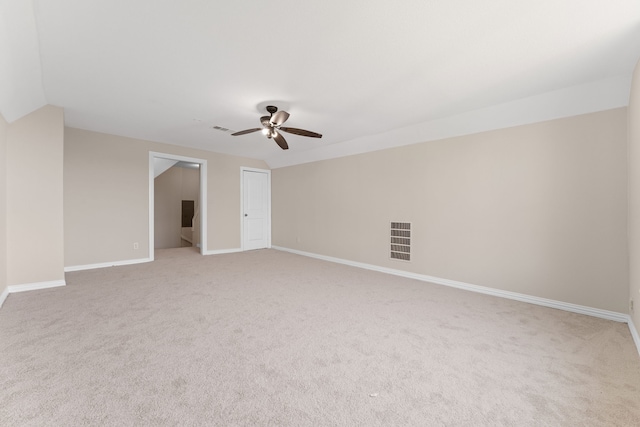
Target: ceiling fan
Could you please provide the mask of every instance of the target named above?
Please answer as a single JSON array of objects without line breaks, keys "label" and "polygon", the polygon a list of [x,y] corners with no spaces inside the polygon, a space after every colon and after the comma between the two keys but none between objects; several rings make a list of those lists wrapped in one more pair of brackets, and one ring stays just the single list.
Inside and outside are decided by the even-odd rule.
[{"label": "ceiling fan", "polygon": [[266,109],[270,114],[270,116],[264,116],[259,119],[262,124],[262,127],[243,130],[230,134],[233,136],[239,136],[258,131],[262,131],[262,133],[270,139],[274,139],[279,146],[284,150],[288,149],[288,145],[285,139],[279,131],[281,131],[302,136],[317,138],[322,138],[321,134],[302,129],[286,127],[282,127],[282,124],[291,116],[285,111],[278,111],[277,107],[273,106],[267,106]]}]

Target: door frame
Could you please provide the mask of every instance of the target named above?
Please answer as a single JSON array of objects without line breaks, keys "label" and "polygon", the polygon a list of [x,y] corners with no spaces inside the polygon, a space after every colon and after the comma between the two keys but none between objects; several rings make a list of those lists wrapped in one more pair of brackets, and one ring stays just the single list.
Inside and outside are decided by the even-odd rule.
[{"label": "door frame", "polygon": [[199,170],[200,172],[199,194],[200,234],[199,238],[200,244],[199,251],[201,255],[207,254],[207,209],[208,205],[207,198],[207,160],[203,159],[189,157],[172,154],[149,151],[149,247],[149,258],[153,262],[155,250],[154,246],[155,240],[154,231],[155,219],[155,197],[154,193],[155,189],[154,162],[154,158],[166,159],[200,164]]},{"label": "door frame", "polygon": [[271,175],[271,170],[260,169],[248,167],[240,167],[240,218],[241,246],[241,250],[245,251],[245,238],[244,206],[244,191],[245,187],[244,182],[244,172],[246,171],[250,172],[265,173],[267,176],[267,248],[271,248]]}]

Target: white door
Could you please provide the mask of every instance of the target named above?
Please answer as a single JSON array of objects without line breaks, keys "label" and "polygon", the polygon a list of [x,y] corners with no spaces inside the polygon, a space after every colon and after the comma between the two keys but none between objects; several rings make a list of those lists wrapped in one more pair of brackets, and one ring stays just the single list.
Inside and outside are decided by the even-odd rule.
[{"label": "white door", "polygon": [[269,218],[269,177],[267,172],[262,172],[243,170],[243,249],[246,250],[265,248],[269,246],[270,219]]}]

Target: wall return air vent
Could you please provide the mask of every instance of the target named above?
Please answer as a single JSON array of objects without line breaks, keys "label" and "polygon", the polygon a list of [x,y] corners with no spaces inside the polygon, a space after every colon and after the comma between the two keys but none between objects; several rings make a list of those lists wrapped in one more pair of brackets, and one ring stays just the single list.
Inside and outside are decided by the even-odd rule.
[{"label": "wall return air vent", "polygon": [[390,233],[390,258],[399,260],[410,261],[411,245],[411,223],[407,222],[391,222]]}]

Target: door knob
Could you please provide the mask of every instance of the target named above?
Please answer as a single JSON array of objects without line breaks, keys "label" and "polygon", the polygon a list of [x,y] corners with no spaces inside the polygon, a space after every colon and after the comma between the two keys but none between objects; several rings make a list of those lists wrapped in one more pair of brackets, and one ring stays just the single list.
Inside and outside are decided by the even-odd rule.
[{"label": "door knob", "polygon": [[244,216],[247,217],[249,215],[245,213]]}]

